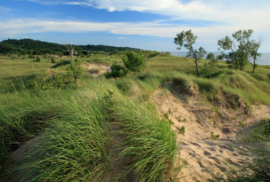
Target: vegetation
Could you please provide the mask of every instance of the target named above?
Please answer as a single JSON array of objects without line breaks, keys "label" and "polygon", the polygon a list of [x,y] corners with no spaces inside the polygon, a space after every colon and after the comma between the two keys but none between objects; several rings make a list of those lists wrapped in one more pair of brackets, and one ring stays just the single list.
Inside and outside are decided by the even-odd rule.
[{"label": "vegetation", "polygon": [[226,36],[225,38],[218,40],[219,50],[229,50],[232,51],[227,54],[222,53],[224,58],[226,58],[228,63],[234,65],[232,66],[236,69],[244,70],[246,65],[248,64],[248,59],[250,56],[253,60],[253,69],[252,73],[254,73],[256,66],[256,59],[262,55],[258,53],[258,49],[261,47],[263,40],[262,38],[259,38],[257,42],[254,40],[250,40],[250,38],[253,32],[254,31],[250,29],[248,30],[239,30],[232,34],[232,37],[238,42],[233,42],[229,36]]},{"label": "vegetation", "polygon": [[117,65],[115,64],[111,66],[111,72],[107,72],[105,75],[105,76],[107,79],[111,78],[115,78],[117,81],[117,78],[124,77],[127,75],[127,70],[121,65]]},{"label": "vegetation", "polygon": [[[9,39],[1,42],[0,43],[0,53],[5,54],[19,54],[24,55],[28,54],[32,55],[53,54],[63,55],[67,55],[69,54],[65,46],[59,44],[40,41],[29,39],[23,39],[19,40],[13,39]],[[91,53],[97,54],[100,52],[98,51],[111,52],[115,50],[120,51],[140,50],[138,49],[126,47],[119,47],[100,45],[76,45],[78,46],[74,46],[76,50],[78,55],[81,55],[90,56]]]},{"label": "vegetation", "polygon": [[176,49],[180,50],[183,45],[184,45],[185,48],[189,50],[189,51],[186,57],[190,57],[195,59],[196,67],[196,72],[198,77],[200,76],[199,73],[198,64],[198,60],[203,58],[206,53],[208,53],[203,49],[205,48],[200,47],[199,50],[193,48],[193,44],[195,44],[197,37],[196,35],[195,37],[191,30],[188,31],[184,31],[178,34],[176,38],[174,38],[174,42],[175,44],[181,46]]},{"label": "vegetation", "polygon": [[[184,40],[193,55],[189,58],[174,57],[167,53],[162,53],[151,51],[141,51],[125,52],[126,56],[122,57],[122,52],[115,51],[111,54],[95,55],[89,58],[74,54],[74,61],[52,55],[39,56],[40,62],[33,62],[33,58],[24,57],[18,57],[14,54],[0,57],[0,137],[0,173],[9,181],[13,180],[18,181],[123,181],[132,176],[140,181],[159,181],[178,180],[171,174],[180,166],[175,166],[177,153],[177,135],[185,133],[186,128],[182,126],[175,132],[170,128],[173,123],[171,119],[176,114],[172,106],[163,116],[159,115],[153,103],[149,102],[152,93],[163,86],[165,81],[172,81],[173,86],[180,86],[178,90],[187,95],[187,97],[195,95],[203,99],[213,106],[213,111],[217,114],[222,113],[216,106],[221,102],[227,100],[230,107],[235,110],[239,107],[238,98],[240,98],[247,104],[247,108],[253,104],[261,104],[270,105],[270,81],[269,66],[258,65],[253,75],[254,64],[245,64],[242,70],[233,70],[225,61],[220,61],[210,53],[207,60],[197,60],[193,57],[206,53],[202,50],[192,50],[196,37],[189,31],[180,33],[177,44],[182,47]],[[229,171],[227,178],[216,177],[212,180],[221,181],[267,181],[269,177],[269,150],[262,149],[260,154],[240,171]],[[255,143],[269,141],[270,125],[270,120],[268,119],[249,134]],[[100,65],[111,65],[112,72],[100,75],[97,81],[92,78],[85,66],[93,63]],[[32,147],[23,156],[21,162],[14,165],[9,163],[9,155],[29,140]],[[114,157],[111,147],[114,143],[114,133],[116,129],[121,135],[119,153]],[[115,175],[113,160],[121,158],[126,162],[120,163],[123,168],[120,175]],[[210,137],[214,140],[220,137],[212,132]],[[186,119],[179,116],[178,121],[185,123]],[[163,89],[164,95],[169,95],[169,89]],[[117,82],[113,79],[105,79],[104,77],[118,78]],[[116,122],[119,126],[118,130],[113,127]],[[198,69],[194,70],[194,58]],[[127,76],[127,70],[135,73]],[[52,56],[56,63],[52,64]],[[76,51],[81,50],[77,46]]]},{"label": "vegetation", "polygon": [[122,57],[123,63],[128,70],[135,73],[143,71],[146,67],[147,66],[145,57],[142,54],[133,52],[131,51],[130,51],[126,53],[125,57]]}]

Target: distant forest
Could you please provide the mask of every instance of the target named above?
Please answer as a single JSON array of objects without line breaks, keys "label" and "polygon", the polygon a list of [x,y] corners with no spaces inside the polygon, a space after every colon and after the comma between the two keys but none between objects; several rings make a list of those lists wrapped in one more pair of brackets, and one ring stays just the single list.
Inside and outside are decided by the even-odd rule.
[{"label": "distant forest", "polygon": [[[43,41],[28,39],[23,39],[19,40],[15,39],[10,39],[0,42],[0,54],[16,54],[27,55],[25,54],[32,55],[54,54],[57,54],[68,55],[68,53],[67,48],[63,45],[55,43],[43,42]],[[76,51],[78,55],[87,55],[91,53],[95,54],[99,52],[99,51],[110,52],[120,51],[137,50],[141,50],[139,49],[127,47],[118,47],[102,45],[75,45],[75,51]]]}]

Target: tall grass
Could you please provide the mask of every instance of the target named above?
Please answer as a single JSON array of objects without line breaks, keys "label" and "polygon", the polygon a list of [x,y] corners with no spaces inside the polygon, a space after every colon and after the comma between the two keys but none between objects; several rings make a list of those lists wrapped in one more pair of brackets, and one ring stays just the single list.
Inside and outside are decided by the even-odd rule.
[{"label": "tall grass", "polygon": [[136,87],[140,89],[139,96],[152,92],[162,85],[163,82],[161,77],[156,77],[152,75],[145,75],[141,80],[130,78],[126,78],[118,81],[116,84],[120,91],[120,92],[115,91],[112,97],[108,102],[107,110],[109,110],[110,116],[113,120],[121,121],[123,128],[122,132],[124,136],[123,150],[121,154],[123,156],[128,156],[126,159],[129,165],[127,173],[135,172],[138,177],[139,181],[164,181],[170,171],[170,167],[172,166],[177,147],[175,134],[168,123],[163,120],[160,120],[158,115],[154,108],[154,106],[147,102],[147,97],[143,100],[139,99],[135,100],[130,100],[130,98],[120,93],[124,92],[129,92],[131,88]]},{"label": "tall grass", "polygon": [[99,181],[103,178],[107,171],[108,165],[108,156],[106,148],[110,140],[108,136],[108,132],[105,127],[105,122],[108,121],[108,116],[103,112],[104,106],[99,100],[98,98],[88,98],[92,95],[83,95],[83,97],[65,96],[58,100],[65,109],[59,112],[60,118],[55,118],[53,119],[50,127],[36,139],[37,143],[25,156],[21,166],[15,170],[15,174],[25,174],[19,178],[23,181]]}]

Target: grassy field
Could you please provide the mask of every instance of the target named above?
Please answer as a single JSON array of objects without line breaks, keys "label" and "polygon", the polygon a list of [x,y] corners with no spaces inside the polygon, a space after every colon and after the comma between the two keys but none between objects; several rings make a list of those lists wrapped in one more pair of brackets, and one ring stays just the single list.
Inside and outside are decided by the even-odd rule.
[{"label": "grassy field", "polygon": [[[8,181],[16,178],[22,181],[89,181],[124,180],[133,173],[141,181],[165,181],[173,177],[173,171],[181,169],[181,165],[173,167],[177,150],[176,135],[171,129],[167,121],[160,119],[153,105],[149,101],[150,95],[166,81],[172,81],[182,85],[186,90],[199,92],[201,96],[211,104],[216,104],[218,96],[226,94],[237,94],[250,106],[255,103],[270,105],[270,66],[259,66],[256,70],[254,75],[251,74],[252,65],[247,65],[245,71],[241,71],[229,69],[227,63],[220,61],[210,80],[209,73],[203,69],[203,63],[207,63],[207,60],[201,60],[199,66],[201,73],[201,79],[195,76],[195,65],[193,60],[179,57],[159,55],[147,58],[148,66],[139,79],[136,75],[131,74],[127,77],[119,79],[116,83],[114,79],[106,80],[103,75],[96,81],[89,74],[88,80],[84,79],[80,81],[80,87],[71,84],[64,89],[59,89],[44,91],[37,93],[31,92],[31,82],[38,80],[42,80],[53,74],[65,75],[68,64],[55,69],[51,68],[53,65],[49,58],[41,58],[41,62],[33,62],[33,59],[12,56],[8,57],[4,56],[0,57],[0,131],[1,137],[0,169],[2,176],[6,177]],[[113,131],[111,126],[113,122],[121,123],[121,132],[123,139],[120,152],[117,156],[112,156],[110,150],[113,138],[110,136]],[[33,140],[35,144],[24,156],[23,160],[14,165],[7,159],[10,153],[29,140]],[[108,64],[121,62],[121,56],[112,56],[105,55],[92,58],[80,58],[84,64]],[[123,157],[127,160],[120,176],[114,175],[111,162],[113,157]],[[56,64],[69,58],[61,57],[56,57]],[[265,169],[270,169],[266,164]]]}]

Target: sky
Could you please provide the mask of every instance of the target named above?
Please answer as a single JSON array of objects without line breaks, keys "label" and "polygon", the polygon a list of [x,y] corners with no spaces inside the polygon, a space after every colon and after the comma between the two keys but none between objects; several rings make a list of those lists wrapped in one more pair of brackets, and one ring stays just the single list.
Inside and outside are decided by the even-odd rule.
[{"label": "sky", "polygon": [[[234,31],[252,29],[254,32],[251,39],[258,40],[259,36],[264,38],[263,44],[259,51],[263,53],[270,53],[270,0],[0,0],[0,41],[8,39],[22,39],[26,37],[31,39],[62,44],[86,45],[86,44],[118,46],[125,46],[147,50],[178,52],[177,47],[174,43],[174,38],[179,32],[190,30],[198,37],[194,48],[204,47],[207,52],[218,52],[217,41],[227,35],[231,37]],[[183,48],[179,51],[184,52],[187,49]]]}]

